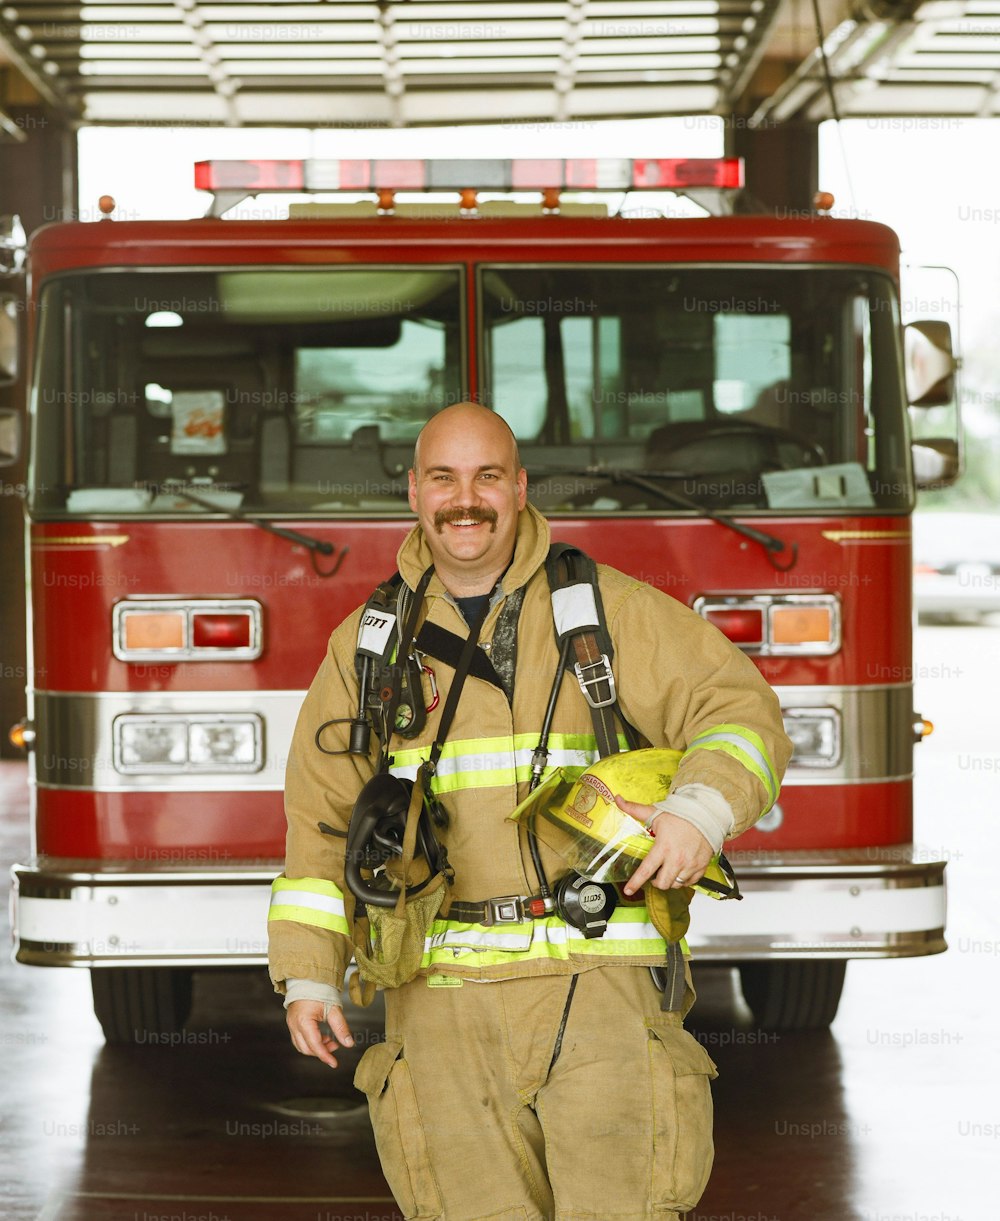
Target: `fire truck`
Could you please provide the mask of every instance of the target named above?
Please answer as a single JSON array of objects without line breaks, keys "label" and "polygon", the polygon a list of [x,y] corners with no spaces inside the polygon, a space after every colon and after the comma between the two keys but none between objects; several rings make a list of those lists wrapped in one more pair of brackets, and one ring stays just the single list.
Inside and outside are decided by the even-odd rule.
[{"label": "fire truck", "polygon": [[[740,904],[695,899],[689,943],[697,964],[736,967],[753,1018],[768,1028],[825,1027],[835,1016],[849,959],[929,955],[945,950],[945,865],[913,849],[913,746],[930,727],[913,709],[910,518],[918,486],[943,486],[959,471],[957,436],[915,438],[922,409],[950,401],[955,364],[947,323],[900,324],[898,237],[884,225],[817,213],[780,217],[746,211],[738,159],[199,162],[195,180],[214,200],[199,220],[56,223],[34,233],[28,251],[31,440],[27,524],[30,671],[27,719],[14,733],[29,749],[33,815],[31,858],[13,867],[13,929],[18,963],[90,969],[96,1013],[109,1042],[184,1026],[195,970],[262,966],[269,885],[284,860],[283,770],[297,711],[333,627],[395,569],[395,552],[412,523],[405,494],[415,435],[435,409],[470,397],[502,413],[518,438],[534,504],[550,518],[554,535],[687,603],[750,656],[779,695],[795,750],[777,805],[728,850],[746,899]],[[280,219],[234,220],[223,215],[244,198],[308,191],[352,192],[352,200],[295,204]],[[650,189],[690,198],[709,214],[633,205]]]}]

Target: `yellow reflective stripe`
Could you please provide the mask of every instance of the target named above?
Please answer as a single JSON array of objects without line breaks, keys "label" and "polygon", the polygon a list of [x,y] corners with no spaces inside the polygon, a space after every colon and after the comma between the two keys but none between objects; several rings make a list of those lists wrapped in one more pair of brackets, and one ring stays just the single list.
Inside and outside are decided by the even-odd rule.
[{"label": "yellow reflective stripe", "polygon": [[[466,760],[506,760],[508,767],[513,756],[534,750],[538,740],[538,733],[523,733],[512,735],[459,739],[446,742],[439,761],[439,773],[459,770],[468,765]],[[565,752],[591,754],[596,748],[596,739],[592,733],[574,734],[551,734],[549,740],[550,753]],[[428,756],[431,747],[427,745],[393,752],[396,766],[416,766]]]},{"label": "yellow reflective stripe", "polygon": [[[503,737],[464,739],[446,743],[434,779],[434,792],[443,793],[476,788],[503,787],[527,781],[530,777],[531,759],[538,742],[538,734],[531,733]],[[545,775],[558,767],[571,766],[587,766],[599,757],[594,734],[551,734],[549,741],[549,754]],[[429,756],[429,745],[394,752],[390,771],[394,775],[413,780],[420,764]],[[623,735],[619,735],[619,748],[628,749]]]},{"label": "yellow reflective stripe", "polygon": [[268,923],[280,921],[291,921],[340,933],[346,936],[351,936],[346,917],[332,915],[312,908],[295,905],[273,904],[269,910]]},{"label": "yellow reflective stripe", "polygon": [[758,734],[740,725],[722,724],[712,728],[694,739],[685,754],[689,754],[697,749],[720,750],[736,760],[760,780],[768,794],[769,800],[764,812],[770,809],[778,795],[778,786],[773,767],[763,743]]},{"label": "yellow reflective stripe", "polygon": [[422,968],[445,964],[474,968],[531,960],[568,961],[572,957],[642,957],[666,955],[666,943],[647,917],[646,908],[618,909],[612,916],[605,934],[600,938],[588,939],[556,915],[520,924],[489,927],[446,920],[435,920],[425,941]]},{"label": "yellow reflective stripe", "polygon": [[312,878],[292,879],[281,876],[273,881],[268,921],[288,920],[350,935],[350,930],[346,919],[343,893],[329,880]]},{"label": "yellow reflective stripe", "polygon": [[330,880],[310,877],[296,878],[290,878],[284,875],[279,875],[271,884],[272,902],[274,895],[281,891],[301,891],[339,901],[341,913],[343,909],[344,894],[342,890]]},{"label": "yellow reflective stripe", "polygon": [[[518,782],[518,772],[516,768],[509,767],[505,769],[498,768],[487,771],[462,770],[456,773],[435,776],[432,787],[436,794],[451,793],[461,790],[511,786]],[[391,773],[409,779],[416,779],[417,765],[407,769],[398,769],[395,765],[390,768]],[[521,778],[525,780],[529,777],[525,774]]]}]

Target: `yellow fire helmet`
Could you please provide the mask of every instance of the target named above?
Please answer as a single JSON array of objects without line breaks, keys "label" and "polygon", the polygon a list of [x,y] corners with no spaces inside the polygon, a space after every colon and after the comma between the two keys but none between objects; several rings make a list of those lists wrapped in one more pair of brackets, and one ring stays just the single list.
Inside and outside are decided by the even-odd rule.
[{"label": "yellow fire helmet", "polygon": [[[660,748],[647,748],[607,756],[586,767],[563,767],[554,770],[508,817],[523,824],[581,875],[592,881],[619,883],[628,880],[655,840],[641,823],[617,807],[614,797],[650,805],[665,798],[683,752]],[[741,897],[728,861],[720,854],[714,858],[696,888],[716,898]]]}]

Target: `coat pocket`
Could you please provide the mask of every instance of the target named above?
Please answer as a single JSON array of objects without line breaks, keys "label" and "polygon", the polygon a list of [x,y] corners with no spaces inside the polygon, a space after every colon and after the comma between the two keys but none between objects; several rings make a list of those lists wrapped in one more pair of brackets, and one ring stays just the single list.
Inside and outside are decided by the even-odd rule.
[{"label": "coat pocket", "polygon": [[718,1075],[715,1063],[694,1037],[680,1026],[658,1025],[649,1027],[649,1051],[653,1106],[653,1149],[652,1198],[654,1206],[682,1211],[696,1206],[708,1182],[714,1158],[713,1129],[713,1106],[709,1081]]},{"label": "coat pocket", "polygon": [[419,1113],[408,1064],[403,1058],[402,1041],[390,1039],[372,1046],[363,1055],[355,1071],[354,1086],[367,1095],[373,1129],[384,1176],[400,1208],[408,1219],[431,1221],[441,1216],[440,1196],[431,1167],[424,1128]]}]

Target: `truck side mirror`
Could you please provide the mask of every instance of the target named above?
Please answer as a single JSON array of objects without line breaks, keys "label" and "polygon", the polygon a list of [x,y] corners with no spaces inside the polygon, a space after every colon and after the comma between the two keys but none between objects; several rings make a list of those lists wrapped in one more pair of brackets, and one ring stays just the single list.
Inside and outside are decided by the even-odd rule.
[{"label": "truck side mirror", "polygon": [[948,405],[954,397],[954,374],[958,367],[958,360],[954,357],[950,324],[937,320],[911,322],[904,329],[904,356],[907,397],[911,406],[928,407]]},{"label": "truck side mirror", "polygon": [[[7,291],[0,293],[0,385],[8,385],[16,381],[19,375],[20,327],[19,322],[19,296]],[[0,215],[0,279],[19,276],[24,269],[27,246],[25,231],[18,216],[10,214]]]},{"label": "truck side mirror", "polygon": [[0,413],[0,467],[13,465],[19,461],[22,435],[20,415],[18,411],[8,408],[1,408]]},{"label": "truck side mirror", "polygon": [[920,438],[911,443],[915,483],[918,490],[938,490],[952,485],[958,478],[961,468],[961,462],[959,442],[954,438]]},{"label": "truck side mirror", "polygon": [[17,275],[23,270],[26,258],[27,242],[25,231],[19,217],[13,214],[0,215],[0,276]]},{"label": "truck side mirror", "polygon": [[2,293],[0,297],[0,385],[8,385],[17,381],[19,374],[19,359],[20,337],[18,299],[14,294]]}]

